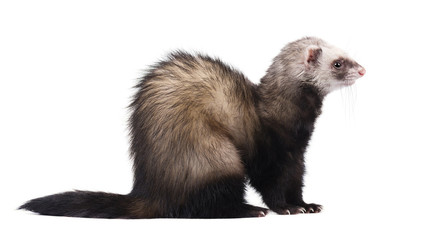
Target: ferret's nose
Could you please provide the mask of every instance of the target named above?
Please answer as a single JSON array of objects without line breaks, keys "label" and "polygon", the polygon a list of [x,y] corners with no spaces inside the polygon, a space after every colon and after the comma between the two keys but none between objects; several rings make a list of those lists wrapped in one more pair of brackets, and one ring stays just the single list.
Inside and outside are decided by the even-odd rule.
[{"label": "ferret's nose", "polygon": [[358,69],[358,73],[362,76],[364,76],[366,72],[365,68],[361,67]]}]

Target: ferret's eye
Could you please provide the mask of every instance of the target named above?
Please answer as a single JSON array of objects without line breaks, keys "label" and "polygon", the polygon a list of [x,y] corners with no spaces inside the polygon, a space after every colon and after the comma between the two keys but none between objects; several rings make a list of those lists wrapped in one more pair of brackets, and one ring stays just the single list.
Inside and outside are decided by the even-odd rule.
[{"label": "ferret's eye", "polygon": [[341,68],[342,65],[341,62],[335,62],[333,66],[338,69]]}]

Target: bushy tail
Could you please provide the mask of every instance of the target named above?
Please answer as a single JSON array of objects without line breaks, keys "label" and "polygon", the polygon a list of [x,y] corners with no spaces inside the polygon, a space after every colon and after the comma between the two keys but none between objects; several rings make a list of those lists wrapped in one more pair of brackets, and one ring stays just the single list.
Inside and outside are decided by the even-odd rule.
[{"label": "bushy tail", "polygon": [[73,191],[75,192],[66,192],[47,196],[31,200],[24,204],[18,209],[24,209],[38,213],[42,215],[75,217],[98,218],[152,218],[157,217],[153,210],[143,200],[127,195],[114,194],[101,192]]}]

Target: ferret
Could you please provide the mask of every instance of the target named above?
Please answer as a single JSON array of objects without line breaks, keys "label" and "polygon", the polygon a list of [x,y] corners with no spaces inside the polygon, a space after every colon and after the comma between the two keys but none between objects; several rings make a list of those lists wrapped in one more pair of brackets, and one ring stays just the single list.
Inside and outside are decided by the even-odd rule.
[{"label": "ferret", "polygon": [[[279,214],[317,213],[323,210],[321,205],[305,203],[302,196],[303,180],[305,170],[304,155],[314,128],[315,121],[320,114],[324,97],[335,89],[351,85],[366,73],[365,69],[341,50],[316,37],[305,37],[286,45],[275,58],[258,85],[252,83],[241,73],[218,59],[200,54],[191,54],[181,51],[172,52],[167,59],[154,65],[136,86],[138,90],[130,106],[132,113],[130,117],[130,150],[133,161],[134,181],[132,191],[126,195],[98,192],[76,191],[57,194],[31,200],[20,207],[43,215],[97,218],[123,218],[127,219],[150,218],[229,218],[264,217],[270,210]],[[248,204],[244,197],[247,182],[259,192],[268,209]]]}]

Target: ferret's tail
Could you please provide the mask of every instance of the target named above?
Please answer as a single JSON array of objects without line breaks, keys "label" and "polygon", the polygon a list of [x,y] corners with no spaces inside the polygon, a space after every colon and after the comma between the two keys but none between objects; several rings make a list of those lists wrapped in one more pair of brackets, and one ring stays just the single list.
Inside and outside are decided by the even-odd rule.
[{"label": "ferret's tail", "polygon": [[75,217],[98,218],[123,218],[127,219],[140,218],[152,218],[159,217],[152,207],[147,204],[144,200],[127,195],[114,194],[101,192],[73,191],[75,192],[66,192],[47,196],[31,200],[18,208],[20,209],[24,209],[38,213],[42,215]]}]

